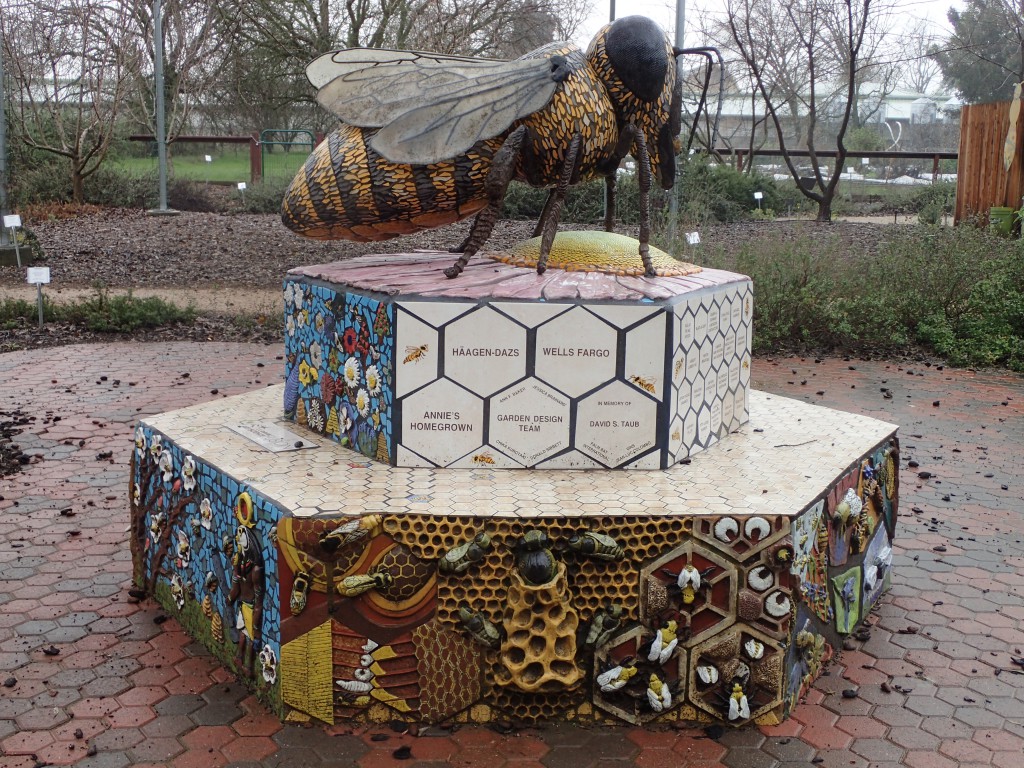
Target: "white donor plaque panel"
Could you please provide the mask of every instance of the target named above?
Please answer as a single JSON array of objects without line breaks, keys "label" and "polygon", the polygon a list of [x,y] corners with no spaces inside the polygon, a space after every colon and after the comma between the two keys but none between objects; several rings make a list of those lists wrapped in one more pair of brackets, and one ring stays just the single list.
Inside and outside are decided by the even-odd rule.
[{"label": "white donor plaque panel", "polygon": [[655,402],[621,382],[615,382],[586,398],[580,403],[577,414],[576,445],[583,452],[609,466],[617,466],[654,446],[656,441],[657,417],[657,406]]},{"label": "white donor plaque panel", "polygon": [[445,466],[472,451],[482,443],[483,431],[483,401],[466,390],[447,380],[441,380],[429,385],[415,394],[405,399],[402,410],[402,443],[407,448],[439,466]]},{"label": "white donor plaque panel", "polygon": [[526,369],[526,329],[492,310],[483,308],[453,322],[446,328],[444,348],[446,375],[478,395],[488,396],[500,389],[524,377]]},{"label": "white donor plaque panel", "polygon": [[565,396],[533,379],[514,386],[492,398],[490,414],[490,444],[523,465],[531,466],[570,446],[570,402]]},{"label": "white donor plaque panel", "polygon": [[535,355],[536,375],[572,397],[577,397],[614,378],[616,370],[618,345],[618,330],[581,308],[577,307],[541,326],[537,331],[537,346]]}]

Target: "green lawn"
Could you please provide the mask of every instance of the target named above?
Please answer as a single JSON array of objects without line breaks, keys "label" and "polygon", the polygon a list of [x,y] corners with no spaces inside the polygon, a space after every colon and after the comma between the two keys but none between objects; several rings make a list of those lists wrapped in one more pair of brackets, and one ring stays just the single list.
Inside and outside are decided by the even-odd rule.
[{"label": "green lawn", "polygon": [[[214,149],[209,150],[210,162],[205,161],[205,153],[189,153],[176,156],[172,151],[169,157],[169,173],[176,177],[218,183],[250,182],[250,163],[248,146],[239,145],[219,152]],[[287,179],[292,177],[303,164],[307,156],[305,151],[282,152],[278,151],[264,155],[264,179]],[[110,160],[114,167],[139,175],[157,173],[157,157],[128,157]]]}]

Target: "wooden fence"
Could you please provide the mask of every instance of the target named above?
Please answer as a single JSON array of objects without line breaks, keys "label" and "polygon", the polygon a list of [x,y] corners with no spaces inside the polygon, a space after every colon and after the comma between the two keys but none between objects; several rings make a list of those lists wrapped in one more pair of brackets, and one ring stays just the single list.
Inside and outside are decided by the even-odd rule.
[{"label": "wooden fence", "polygon": [[1013,152],[1009,170],[1004,163],[1004,147],[1008,142],[1008,134],[1010,130],[1012,101],[965,106],[962,110],[955,222],[976,217],[987,219],[990,207],[1021,208],[1024,195],[1024,115],[1018,116],[1012,136]]}]

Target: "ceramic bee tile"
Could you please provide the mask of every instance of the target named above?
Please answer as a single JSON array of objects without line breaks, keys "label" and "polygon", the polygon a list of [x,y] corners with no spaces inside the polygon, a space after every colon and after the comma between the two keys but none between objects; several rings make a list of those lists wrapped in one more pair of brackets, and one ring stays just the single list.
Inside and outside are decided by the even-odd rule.
[{"label": "ceramic bee tile", "polygon": [[835,629],[840,635],[850,634],[861,619],[862,573],[860,566],[856,566],[832,576],[830,580],[833,600],[835,619]]},{"label": "ceramic bee tile", "polygon": [[807,606],[802,605],[798,607],[786,659],[787,676],[784,682],[784,703],[786,715],[792,711],[833,655],[833,648],[822,631],[816,619],[809,611]]}]

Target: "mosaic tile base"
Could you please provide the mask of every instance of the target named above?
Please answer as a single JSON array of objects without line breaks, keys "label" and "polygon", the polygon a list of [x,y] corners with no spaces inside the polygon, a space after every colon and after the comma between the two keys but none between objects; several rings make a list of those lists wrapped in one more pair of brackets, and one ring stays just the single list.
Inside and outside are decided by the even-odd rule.
[{"label": "mosaic tile base", "polygon": [[452,282],[440,273],[451,254],[420,253],[364,258],[292,269],[285,283],[287,381],[285,412],[297,422],[384,463],[406,467],[585,468],[657,469],[667,467],[716,443],[747,421],[752,304],[751,280],[741,275],[710,269],[689,276],[642,279],[597,273],[537,272],[489,262]]},{"label": "mosaic tile base", "polygon": [[889,582],[898,489],[898,448],[894,425],[752,391],[750,424],[724,443],[670,469],[632,472],[398,468],[363,459],[324,436],[301,429],[301,447],[262,442],[274,429],[237,431],[238,423],[290,424],[270,417],[283,391],[279,386],[151,417],[138,428],[133,456],[132,543],[136,582],[146,588],[224,663],[249,680],[258,693],[282,718],[294,713],[331,723],[349,721],[470,722],[559,719],[640,723],[692,719],[732,724],[777,722],[787,714],[847,633],[853,632]]}]

